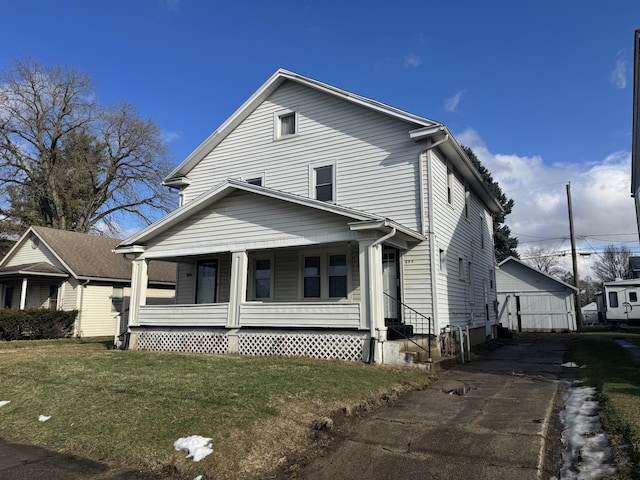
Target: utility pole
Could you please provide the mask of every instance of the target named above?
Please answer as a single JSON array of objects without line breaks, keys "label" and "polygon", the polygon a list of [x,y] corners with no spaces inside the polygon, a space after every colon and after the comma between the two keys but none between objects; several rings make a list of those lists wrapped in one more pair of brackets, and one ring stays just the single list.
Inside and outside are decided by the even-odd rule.
[{"label": "utility pole", "polygon": [[566,186],[568,204],[569,222],[570,232],[570,236],[572,252],[572,261],[573,267],[574,285],[577,290],[575,297],[576,321],[576,327],[579,331],[582,327],[582,316],[579,298],[580,290],[578,273],[577,258],[575,238],[573,222],[573,216],[570,185],[569,182]]}]

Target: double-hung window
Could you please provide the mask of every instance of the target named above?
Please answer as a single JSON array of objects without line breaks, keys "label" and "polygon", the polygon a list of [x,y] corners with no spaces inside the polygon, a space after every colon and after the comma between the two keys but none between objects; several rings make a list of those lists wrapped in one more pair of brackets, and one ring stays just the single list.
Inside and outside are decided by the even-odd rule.
[{"label": "double-hung window", "polygon": [[335,161],[329,161],[331,162],[315,163],[309,165],[309,197],[318,200],[326,202],[336,202],[336,168]]},{"label": "double-hung window", "polygon": [[321,256],[308,256],[304,258],[304,277],[303,282],[304,298],[321,298]]},{"label": "double-hung window", "polygon": [[342,253],[330,254],[312,255],[305,255],[302,260],[303,264],[302,295],[304,299],[329,299],[346,298],[348,295],[348,258],[346,254]]},{"label": "double-hung window", "polygon": [[255,299],[261,300],[271,299],[271,283],[272,279],[271,258],[255,259],[255,270],[254,287]]}]

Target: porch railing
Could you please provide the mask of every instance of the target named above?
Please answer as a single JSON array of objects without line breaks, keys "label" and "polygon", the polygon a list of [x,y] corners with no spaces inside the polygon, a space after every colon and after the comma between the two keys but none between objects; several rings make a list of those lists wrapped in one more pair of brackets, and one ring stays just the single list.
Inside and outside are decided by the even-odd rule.
[{"label": "porch railing", "polygon": [[[433,324],[431,318],[426,316],[403,302],[384,292],[383,293],[389,302],[394,302],[394,306],[401,307],[393,309],[401,314],[397,324],[390,323],[385,326],[397,336],[415,345],[420,349],[427,352],[429,362],[432,362],[431,349],[431,339],[433,332]],[[415,335],[427,335],[427,347],[414,340]]]}]

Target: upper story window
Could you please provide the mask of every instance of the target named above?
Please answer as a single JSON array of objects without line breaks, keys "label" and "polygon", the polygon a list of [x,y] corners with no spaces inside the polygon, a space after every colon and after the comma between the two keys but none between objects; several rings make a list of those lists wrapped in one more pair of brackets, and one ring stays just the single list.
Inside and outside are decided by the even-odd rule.
[{"label": "upper story window", "polygon": [[263,181],[262,177],[256,177],[254,178],[249,178],[245,181],[248,183],[253,185],[262,186],[263,182]]},{"label": "upper story window", "polygon": [[454,176],[453,171],[451,167],[447,166],[447,201],[451,206],[453,203],[453,187],[454,183],[453,180]]},{"label": "upper story window", "polygon": [[468,186],[465,182],[465,204],[464,208],[465,218],[469,219],[470,215],[470,192]]},{"label": "upper story window", "polygon": [[335,162],[314,164],[309,166],[309,197],[322,201],[329,202],[335,202],[336,197]]},{"label": "upper story window", "polygon": [[283,138],[292,136],[298,133],[298,126],[297,115],[295,111],[290,111],[288,110],[283,112],[277,113],[275,116],[275,138]]},{"label": "upper story window", "polygon": [[480,217],[480,245],[481,249],[485,249],[485,221],[484,217]]}]

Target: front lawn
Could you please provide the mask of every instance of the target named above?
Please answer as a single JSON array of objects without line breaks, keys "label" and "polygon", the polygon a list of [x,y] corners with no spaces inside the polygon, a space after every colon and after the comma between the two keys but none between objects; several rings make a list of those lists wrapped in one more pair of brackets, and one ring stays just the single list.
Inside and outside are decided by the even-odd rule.
[{"label": "front lawn", "polygon": [[[425,371],[373,367],[356,363],[275,357],[224,356],[108,350],[103,343],[74,340],[0,342],[0,399],[12,402],[0,408],[0,435],[10,439],[38,444],[57,450],[151,470],[173,466],[187,479],[203,473],[206,478],[227,479],[260,478],[304,452],[312,443],[314,421],[343,409],[347,411],[377,400],[395,390],[423,386],[430,381]],[[197,463],[173,449],[173,441],[191,434],[212,438],[213,453]],[[52,416],[47,422],[38,422],[38,415]]]},{"label": "front lawn", "polygon": [[614,452],[618,463],[626,457],[632,462],[627,465],[619,464],[620,473],[616,477],[622,479],[640,479],[640,362],[613,340],[622,338],[640,345],[640,334],[637,329],[627,329],[622,331],[602,332],[587,332],[576,335],[570,345],[570,354],[575,362],[587,366],[579,370],[581,379],[585,384],[596,387],[601,408],[600,415],[604,429],[613,440]]}]

